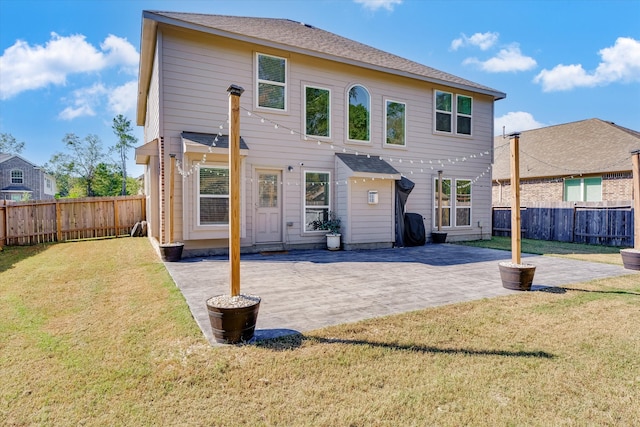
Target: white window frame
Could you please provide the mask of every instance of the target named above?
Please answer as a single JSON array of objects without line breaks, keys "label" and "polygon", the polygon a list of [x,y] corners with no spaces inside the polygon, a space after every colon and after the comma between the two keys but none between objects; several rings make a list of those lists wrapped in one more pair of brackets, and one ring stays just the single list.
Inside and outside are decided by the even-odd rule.
[{"label": "white window frame", "polygon": [[[305,170],[303,173],[303,189],[302,196],[303,200],[302,203],[303,233],[325,233],[326,235],[326,230],[307,230],[307,208],[318,209],[322,209],[327,211],[327,216],[332,211],[331,206],[332,193],[331,182],[331,172],[326,170]],[[327,174],[327,182],[324,184],[329,187],[328,204],[326,205],[313,205],[307,206],[306,196],[307,180],[307,174],[314,174],[312,173],[321,174]]]},{"label": "white window frame", "polygon": [[[15,169],[11,170],[10,175],[11,184],[24,184],[24,171],[23,171],[19,169]],[[19,177],[17,176],[19,173]],[[19,180],[19,181],[16,180],[20,179]]]},{"label": "white window frame", "polygon": [[[454,217],[455,227],[470,227],[473,223],[472,213],[473,199],[473,195],[472,180],[463,178],[455,178],[455,197],[454,201],[455,205],[455,215]],[[469,190],[469,206],[458,206],[458,181],[464,181],[468,182]],[[458,216],[457,214],[459,210],[469,210],[469,224],[460,225],[456,222],[458,222]]]},{"label": "white window frame", "polygon": [[[346,136],[347,142],[351,143],[362,144],[367,144],[371,143],[372,135],[372,110],[371,93],[366,86],[362,84],[356,83],[349,86],[346,93]],[[352,89],[357,86],[358,86],[365,90],[368,96],[367,110],[368,112],[368,140],[357,140],[349,138],[350,116],[349,112],[350,108],[350,100],[349,95]]]},{"label": "white window frame", "polygon": [[[286,112],[288,103],[288,62],[287,58],[281,57],[280,56],[256,52],[255,57],[255,76],[256,80],[255,89],[255,102],[256,108],[263,109],[271,111]],[[284,82],[279,82],[268,80],[260,79],[259,73],[260,71],[259,65],[261,56],[280,59],[284,61]],[[259,105],[260,101],[260,91],[259,87],[260,83],[284,87],[283,94],[284,98],[283,103],[283,109],[264,106]]]},{"label": "white window frame", "polygon": [[[407,148],[407,103],[388,98],[384,98],[384,146],[392,148]],[[400,104],[404,105],[403,120],[403,144],[392,144],[387,142],[388,120],[388,109],[389,103]]]},{"label": "white window frame", "polygon": [[199,166],[198,170],[198,174],[196,176],[196,196],[197,200],[196,213],[197,221],[196,219],[197,226],[202,227],[221,227],[228,228],[230,223],[202,224],[201,219],[200,211],[201,205],[201,199],[204,198],[226,199],[230,201],[230,194],[225,195],[204,195],[200,194],[200,169],[224,169],[229,170],[228,165],[220,164],[222,165],[209,164],[211,165],[203,165]]},{"label": "white window frame", "polygon": [[[469,137],[473,135],[473,112],[474,106],[473,97],[466,95],[456,94],[455,101],[455,131],[456,135],[463,136],[467,136]],[[458,99],[462,97],[471,99],[471,114],[465,114],[458,111]],[[460,133],[458,127],[458,117],[464,117],[469,118],[469,133]]]},{"label": "white window frame", "polygon": [[[436,230],[438,226],[438,209],[440,208],[437,203],[438,203],[438,189],[437,182],[438,178],[434,176],[433,181],[434,196],[433,199],[433,226]],[[444,210],[449,210],[449,225],[442,224],[442,228],[452,228],[452,218],[451,213],[453,209],[453,197],[454,197],[451,184],[452,184],[452,178],[447,177],[443,177],[442,180],[445,181],[449,181],[450,195],[449,193],[450,200],[449,205],[444,207]]]},{"label": "white window frame", "polygon": [[[331,128],[332,96],[331,89],[319,86],[309,84],[305,84],[303,87],[304,100],[303,109],[303,128],[305,132],[305,135],[315,138],[331,139]],[[328,134],[327,136],[309,134],[307,127],[307,88],[327,91],[329,96],[327,120]]]},{"label": "white window frame", "polygon": [[[433,108],[434,112],[433,117],[433,132],[438,134],[449,135],[453,135],[463,137],[473,137],[473,120],[474,100],[472,96],[460,94],[456,94],[447,91],[435,89],[434,91],[433,104]],[[437,110],[437,97],[439,93],[451,95],[451,111],[441,110]],[[451,131],[437,130],[437,114],[446,114],[450,116],[451,126]],[[458,112],[458,99],[461,97],[469,98],[471,101],[471,114],[465,114]],[[458,117],[467,117],[470,121],[470,134],[458,132]]]},{"label": "white window frame", "polygon": [[[444,206],[444,210],[449,210],[449,225],[442,225],[443,228],[468,228],[472,227],[473,221],[472,212],[473,214],[473,184],[471,179],[467,178],[442,177],[443,181],[449,181],[450,189],[450,201],[448,206]],[[468,181],[470,188],[470,206],[457,207],[458,188],[458,181]],[[437,204],[438,200],[437,195],[437,176],[433,178],[434,199],[433,204],[433,225],[434,229],[437,228],[438,218]],[[461,225],[457,224],[457,213],[459,209],[469,209],[469,224]]]},{"label": "white window frame", "polygon": [[[603,182],[602,177],[594,176],[595,177],[565,179],[563,183],[563,201],[576,201],[580,202],[591,201],[602,201],[602,192]],[[595,179],[600,179],[600,195],[599,200],[587,200],[587,188],[585,184],[585,180],[592,180]],[[580,186],[580,200],[568,200],[567,195],[567,181],[578,182],[579,180]]]}]

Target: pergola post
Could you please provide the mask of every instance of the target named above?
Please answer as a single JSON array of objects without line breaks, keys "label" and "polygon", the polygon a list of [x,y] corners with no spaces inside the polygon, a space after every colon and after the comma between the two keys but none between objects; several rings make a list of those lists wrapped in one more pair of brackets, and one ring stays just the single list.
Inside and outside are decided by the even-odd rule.
[{"label": "pergola post", "polygon": [[230,194],[229,205],[229,248],[230,270],[230,279],[231,297],[240,295],[240,172],[240,97],[245,90],[241,87],[236,85],[232,85],[228,88],[229,98],[229,121],[230,125],[229,136],[229,190]]},{"label": "pergola post", "polygon": [[634,249],[640,250],[640,150],[636,150],[632,152],[632,168],[633,190],[634,222]]},{"label": "pergola post", "polygon": [[520,184],[519,161],[519,133],[514,133],[510,135],[510,157],[511,163],[510,167],[511,173],[511,193],[512,197],[511,204],[511,240],[512,264],[521,264],[521,224],[520,201]]}]

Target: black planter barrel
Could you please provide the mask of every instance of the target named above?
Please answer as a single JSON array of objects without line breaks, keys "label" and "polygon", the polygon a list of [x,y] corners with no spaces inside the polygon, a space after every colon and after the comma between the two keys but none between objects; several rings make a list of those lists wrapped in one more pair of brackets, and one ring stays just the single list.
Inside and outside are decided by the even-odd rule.
[{"label": "black planter barrel", "polygon": [[499,264],[499,269],[503,287],[512,290],[527,291],[531,290],[531,288],[535,272],[535,266],[531,265],[511,265]]},{"label": "black planter barrel", "polygon": [[207,307],[211,326],[214,338],[218,343],[225,343],[230,344],[249,341],[253,338],[260,304],[260,299],[255,304],[244,307],[220,307],[212,305],[207,301]]}]

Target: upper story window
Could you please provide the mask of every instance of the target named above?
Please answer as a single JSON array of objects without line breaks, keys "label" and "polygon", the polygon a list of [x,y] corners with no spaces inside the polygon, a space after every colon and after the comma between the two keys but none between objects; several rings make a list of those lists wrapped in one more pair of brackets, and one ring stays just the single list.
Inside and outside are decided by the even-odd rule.
[{"label": "upper story window", "polygon": [[11,173],[11,183],[14,184],[23,184],[24,182],[24,174],[22,170],[12,170]]},{"label": "upper story window", "polygon": [[286,67],[287,63],[285,58],[261,54],[257,54],[257,106],[261,107],[279,110],[286,110],[286,97],[287,93],[286,86],[286,76],[287,72]]},{"label": "upper story window", "polygon": [[47,189],[51,189],[52,187],[52,183],[50,179],[49,178],[45,178],[45,184]]},{"label": "upper story window", "polygon": [[348,139],[353,141],[370,142],[370,95],[365,87],[358,85],[354,85],[349,89],[348,94],[349,111],[348,112]]},{"label": "upper story window", "polygon": [[324,137],[330,137],[330,91],[327,89],[305,86],[305,135]]},{"label": "upper story window", "polygon": [[198,191],[198,225],[228,225],[229,219],[229,171],[228,167],[218,167],[200,166],[199,170]]},{"label": "upper story window", "polygon": [[385,143],[388,145],[406,147],[406,140],[405,136],[406,130],[406,104],[401,102],[386,100],[386,120],[385,124],[386,134],[386,139]]},{"label": "upper story window", "polygon": [[452,93],[435,90],[435,131],[449,133],[460,135],[472,135],[472,108],[473,100],[471,97],[462,95],[455,95],[455,104],[454,101],[454,96]]}]

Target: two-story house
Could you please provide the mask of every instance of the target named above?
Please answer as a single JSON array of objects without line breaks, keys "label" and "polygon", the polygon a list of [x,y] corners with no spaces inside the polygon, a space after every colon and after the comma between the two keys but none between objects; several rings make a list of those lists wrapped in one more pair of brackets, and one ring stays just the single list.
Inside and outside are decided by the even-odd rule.
[{"label": "two-story house", "polygon": [[15,154],[0,153],[0,199],[5,200],[19,201],[28,200],[38,200],[53,199],[57,191],[56,186],[55,178],[36,165]]},{"label": "two-story house", "polygon": [[[267,248],[307,248],[323,246],[325,232],[314,229],[314,222],[333,213],[341,219],[342,244],[345,249],[387,247],[396,244],[397,223],[407,211],[422,215],[428,235],[436,226],[438,170],[443,172],[443,226],[452,241],[491,236],[491,178],[494,102],[507,96],[499,91],[374,48],[303,23],[280,19],[143,11],[137,124],[144,127],[145,144],[136,149],[136,163],[145,165],[145,189],[150,236],[160,243],[183,241],[185,254],[209,254],[228,250],[229,178],[228,160],[229,96],[227,89],[233,84],[245,89],[240,99],[241,171],[241,250],[258,251]],[[398,207],[396,185],[402,179],[413,187],[404,207]]]}]

